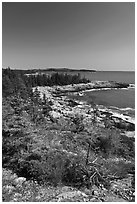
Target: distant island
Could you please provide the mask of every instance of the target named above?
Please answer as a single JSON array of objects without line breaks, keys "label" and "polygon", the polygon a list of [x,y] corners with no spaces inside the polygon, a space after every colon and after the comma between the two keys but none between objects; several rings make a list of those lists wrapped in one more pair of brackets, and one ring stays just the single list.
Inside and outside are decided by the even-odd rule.
[{"label": "distant island", "polygon": [[8,67],[10,68],[8,69],[15,70],[17,71],[15,72],[21,71],[27,73],[34,73],[39,72],[39,73],[43,72],[41,73],[46,72],[96,72],[96,70],[92,69],[84,68],[80,69],[82,68],[75,69],[77,68],[70,68],[56,67],[51,67],[42,69],[38,68],[26,69],[22,69],[18,68],[18,69]]},{"label": "distant island", "polygon": [[93,70],[89,69],[85,68],[87,69],[81,68],[83,69],[78,69],[74,68],[76,69],[68,68],[48,68],[43,70],[44,71],[54,71],[63,72],[61,71],[66,72],[70,72],[68,71],[75,72],[96,72],[96,70],[91,69]]}]

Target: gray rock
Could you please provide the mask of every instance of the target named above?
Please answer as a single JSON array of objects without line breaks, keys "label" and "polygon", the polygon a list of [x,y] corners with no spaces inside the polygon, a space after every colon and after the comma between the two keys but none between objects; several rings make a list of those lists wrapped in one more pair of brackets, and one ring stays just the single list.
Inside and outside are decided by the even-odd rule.
[{"label": "gray rock", "polygon": [[15,179],[14,182],[15,185],[22,185],[26,180],[26,178],[24,177],[19,177]]}]

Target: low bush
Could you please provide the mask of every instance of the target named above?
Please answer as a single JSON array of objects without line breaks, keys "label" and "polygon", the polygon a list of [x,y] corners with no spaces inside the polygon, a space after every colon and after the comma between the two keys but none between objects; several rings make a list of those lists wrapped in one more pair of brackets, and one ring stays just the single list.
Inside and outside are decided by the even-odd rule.
[{"label": "low bush", "polygon": [[120,155],[121,155],[126,158],[132,157],[133,159],[135,155],[135,143],[134,145],[135,139],[133,138],[131,138],[124,135],[121,135],[121,150]]},{"label": "low bush", "polygon": [[24,160],[20,161],[19,159],[16,171],[17,175],[25,177],[29,180],[30,179],[39,181],[43,180],[43,176],[45,175],[44,173],[44,169],[42,168],[41,163],[37,160],[26,161]]},{"label": "low bush", "polygon": [[72,117],[72,122],[73,122],[75,126],[72,131],[76,133],[80,132],[84,130],[83,117],[78,115],[76,115],[73,119]]},{"label": "low bush", "polygon": [[104,160],[102,164],[102,171],[103,171],[105,176],[108,177],[125,178],[127,177],[129,173],[133,174],[135,169],[134,168],[134,162],[129,162],[123,159],[119,159],[117,158],[113,159],[109,158],[108,160]]},{"label": "low bush", "polygon": [[[15,161],[16,163],[16,169],[14,169],[14,172],[16,172],[18,176],[22,176],[27,178],[29,180],[37,180],[38,183],[42,184],[46,184],[47,183],[56,186],[60,184],[64,184],[71,185],[77,187],[85,186],[89,188],[92,184],[90,180],[90,178],[95,171],[90,169],[89,171],[85,165],[85,161],[81,158],[75,156],[69,155],[68,157],[67,153],[62,153],[64,152],[57,150],[53,150],[55,151],[50,151],[45,155],[41,159],[38,154],[33,154],[29,155],[26,159],[19,159]],[[97,179],[97,182],[102,182],[102,181]],[[93,183],[95,184],[99,185],[97,183]]]},{"label": "low bush", "polygon": [[70,161],[70,160],[66,163],[63,176],[63,182],[67,184],[68,185],[70,185],[78,187],[86,185],[88,186],[89,184],[88,172],[86,170],[84,166],[81,161],[80,162],[77,158],[76,160]]},{"label": "low bush", "polygon": [[3,155],[2,159],[2,163],[3,167],[9,167],[11,169],[16,169],[16,166],[18,159],[22,157],[22,153],[28,151],[28,144],[30,140],[31,139],[27,138],[29,137],[24,135],[23,131],[15,131],[11,134],[7,133],[4,133],[2,140],[2,155]]},{"label": "low bush", "polygon": [[61,151],[53,150],[55,151],[49,151],[45,156],[43,159],[42,163],[43,167],[44,169],[45,167],[46,180],[47,180],[52,183],[56,186],[56,185],[61,183],[64,181],[62,180],[64,173],[66,164],[68,161],[69,160],[66,154]]},{"label": "low bush", "polygon": [[102,153],[102,154],[105,158],[111,156],[111,155],[115,155],[119,157],[122,157],[126,159],[134,158],[135,153],[135,149],[134,138],[130,138],[124,135],[121,135],[120,131],[115,129],[109,129],[111,128],[106,129],[98,128],[98,130],[96,130],[96,134],[91,133],[93,139],[92,140],[91,142],[92,150],[93,148],[96,153]]},{"label": "low bush", "polygon": [[28,161],[32,160],[36,160],[40,161],[41,159],[41,155],[37,153],[33,152],[35,153],[30,154],[26,159]]},{"label": "low bush", "polygon": [[101,151],[104,155],[105,156],[107,156],[109,153],[111,149],[111,141],[108,137],[104,137],[100,136],[101,137],[97,137],[95,143],[95,148],[99,150],[97,151]]},{"label": "low bush", "polygon": [[40,183],[51,183],[54,185],[58,185],[56,184],[62,183],[62,179],[64,174],[64,168],[68,160],[66,155],[59,151],[49,151],[48,153],[41,158],[41,156],[37,154],[34,154],[34,153],[30,155],[24,160],[18,160],[18,164],[17,166],[16,173],[20,176],[26,177],[28,179],[36,180]]}]

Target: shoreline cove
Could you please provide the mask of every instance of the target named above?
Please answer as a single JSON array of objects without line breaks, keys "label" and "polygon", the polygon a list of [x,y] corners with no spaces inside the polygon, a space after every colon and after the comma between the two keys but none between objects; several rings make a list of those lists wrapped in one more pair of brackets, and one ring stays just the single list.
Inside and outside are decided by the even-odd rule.
[{"label": "shoreline cove", "polygon": [[127,88],[102,88],[86,90],[78,92],[71,92],[68,94],[70,98],[82,101],[87,101],[88,103],[92,103],[92,101],[101,106],[102,105],[106,107],[108,107],[114,110],[117,110],[130,113],[131,114],[132,114],[134,110],[135,113],[135,88],[131,88],[129,87]]},{"label": "shoreline cove", "polygon": [[[119,86],[125,86],[123,87],[121,88],[129,87],[129,85],[127,84],[121,84],[114,82],[105,82],[96,81],[98,82],[94,82],[86,84],[79,84],[62,86],[58,86],[48,87],[49,86],[41,87],[37,87],[37,88],[40,93],[40,95],[41,99],[45,93],[47,100],[51,101],[53,103],[52,107],[52,111],[49,113],[51,114],[53,118],[68,117],[75,116],[73,115],[78,115],[82,116],[85,120],[90,120],[93,116],[94,109],[90,103],[89,105],[86,101],[82,101],[69,98],[68,94],[82,93],[82,91],[87,92],[86,88],[93,87],[97,87],[101,89],[103,89],[106,84],[106,88],[115,87],[117,90],[116,85],[119,89]],[[98,112],[97,120],[101,125],[105,127],[104,125],[106,118],[116,127],[124,131],[126,135],[131,135],[134,137],[135,133],[135,118],[129,116],[125,114],[120,113],[116,110],[120,110],[118,107],[109,108],[102,105],[96,105]],[[124,110],[132,110],[128,107],[125,109],[122,108],[121,111]],[[69,106],[71,102],[73,105]],[[34,91],[36,87],[34,87],[33,90]],[[128,133],[132,131],[132,134]],[[114,112],[114,108],[116,109]]]}]

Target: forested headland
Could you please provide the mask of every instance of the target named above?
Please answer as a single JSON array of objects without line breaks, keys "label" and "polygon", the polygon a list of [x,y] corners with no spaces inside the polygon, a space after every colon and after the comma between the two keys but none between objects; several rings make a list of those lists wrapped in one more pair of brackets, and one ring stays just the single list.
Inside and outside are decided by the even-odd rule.
[{"label": "forested headland", "polygon": [[89,81],[89,80],[85,78],[81,78],[80,74],[71,75],[67,73],[59,73],[57,72],[49,74],[43,73],[39,73],[38,75],[36,71],[35,73],[29,71],[29,75],[28,72],[28,70],[13,70],[9,68],[5,69],[2,69],[2,85],[3,95],[5,96],[11,94],[16,94],[20,92],[21,94],[25,93],[23,94],[28,94],[32,87],[41,86],[45,86],[64,85],[73,84],[84,83],[88,83]]}]

